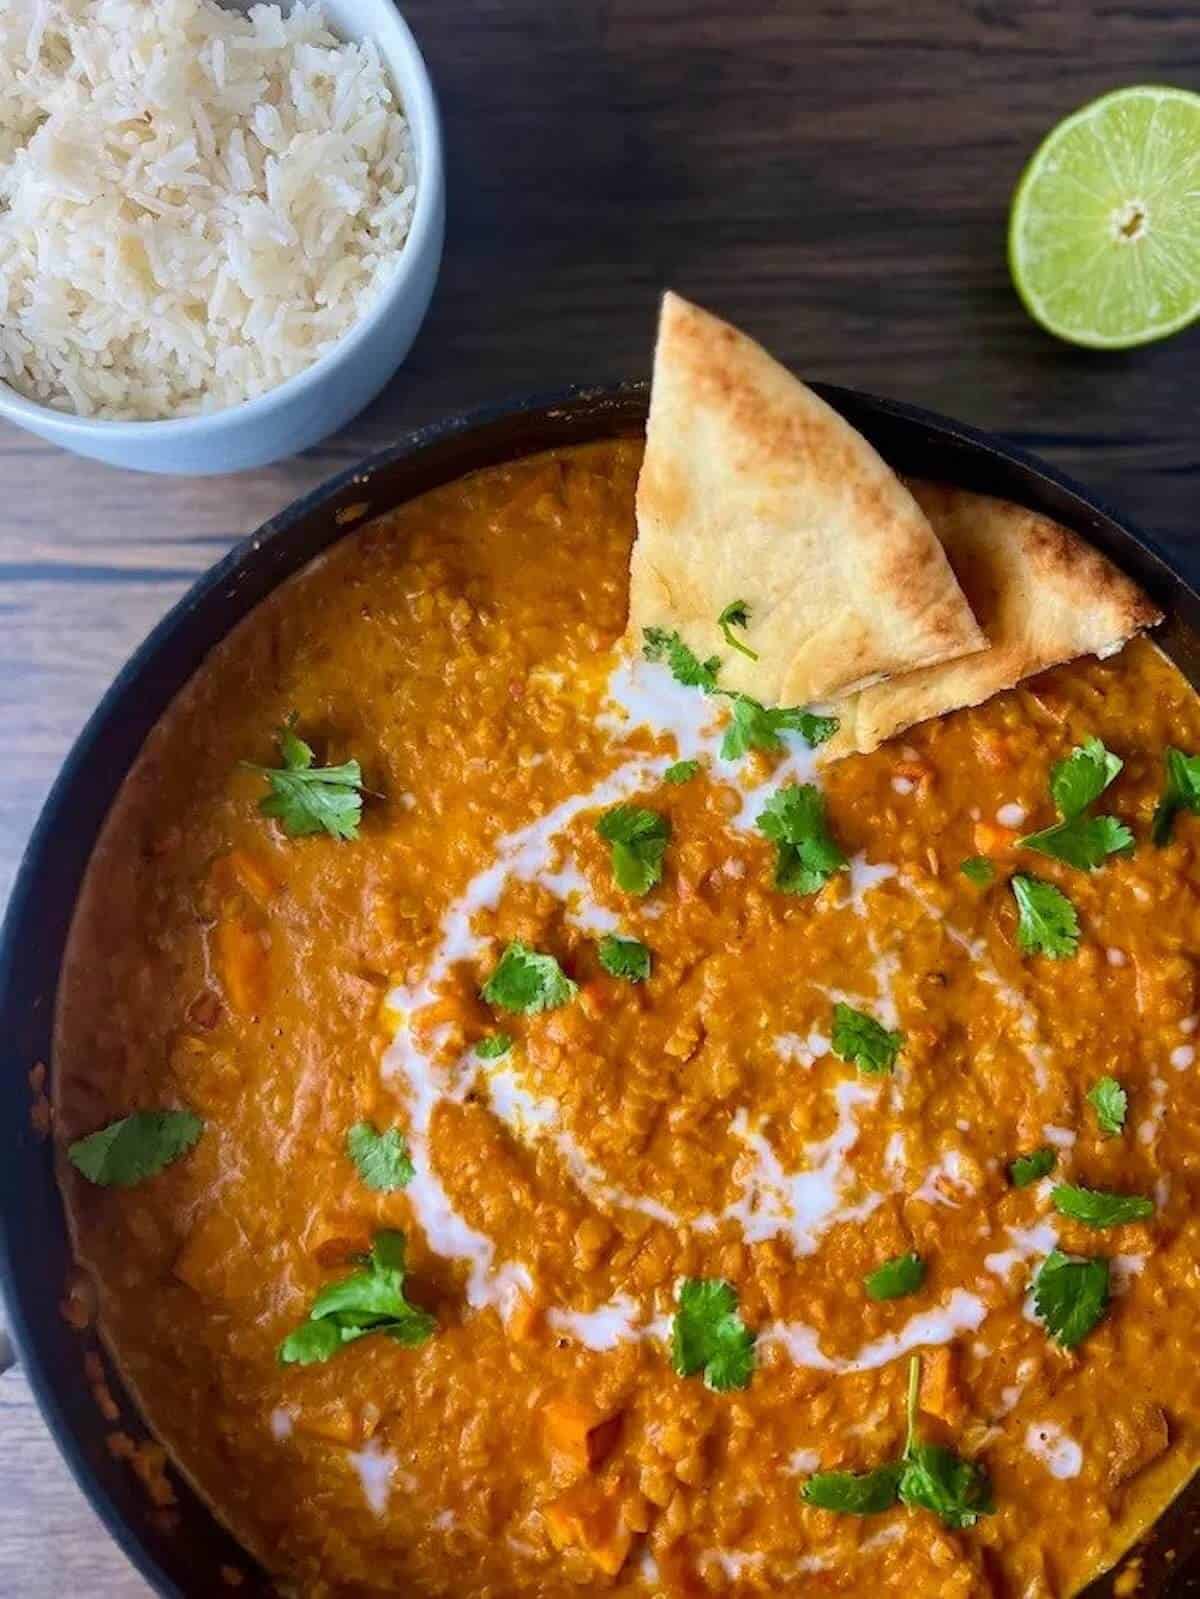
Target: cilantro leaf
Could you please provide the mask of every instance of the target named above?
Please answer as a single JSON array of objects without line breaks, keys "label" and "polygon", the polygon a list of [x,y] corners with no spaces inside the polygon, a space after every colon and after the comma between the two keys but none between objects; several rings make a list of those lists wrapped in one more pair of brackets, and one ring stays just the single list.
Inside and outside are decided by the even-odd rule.
[{"label": "cilantro leaf", "polygon": [[1102,794],[1122,770],[1123,761],[1106,748],[1098,737],[1092,737],[1052,767],[1050,779],[1051,795],[1060,814],[1066,821],[1079,815]]},{"label": "cilantro leaf", "polygon": [[1052,1190],[1051,1198],[1055,1208],[1061,1215],[1095,1229],[1101,1229],[1147,1219],[1156,1211],[1154,1201],[1142,1196],[1121,1194],[1062,1183]]},{"label": "cilantro leaf", "polygon": [[904,1297],[918,1291],[922,1285],[925,1275],[924,1261],[916,1254],[911,1252],[888,1260],[865,1277],[865,1289],[870,1298],[877,1301],[886,1301]]},{"label": "cilantro leaf", "polygon": [[198,1140],[204,1127],[203,1121],[190,1110],[156,1110],[135,1112],[71,1144],[66,1154],[72,1163],[90,1182],[103,1186],[131,1187],[157,1174],[190,1150]]},{"label": "cilantro leaf", "polygon": [[995,869],[993,863],[985,856],[975,856],[964,860],[960,865],[959,871],[973,883],[982,886],[991,882],[995,875]]},{"label": "cilantro leaf", "polygon": [[1053,766],[1049,786],[1061,819],[1055,825],[1019,839],[1020,846],[1059,860],[1082,870],[1093,870],[1110,855],[1129,852],[1135,843],[1130,829],[1113,816],[1086,816],[1087,809],[1120,773],[1124,763],[1094,736]]},{"label": "cilantro leaf", "polygon": [[1010,884],[1018,909],[1017,944],[1024,953],[1043,953],[1052,958],[1075,955],[1079,941],[1079,929],[1077,913],[1071,901],[1054,886],[1036,877],[1020,874],[1012,878]]},{"label": "cilantro leaf", "polygon": [[1008,1168],[1009,1177],[1014,1187],[1021,1188],[1028,1186],[1046,1176],[1053,1170],[1057,1163],[1057,1152],[1049,1146],[1043,1146],[1027,1154],[1018,1156],[1010,1164]]},{"label": "cilantro leaf", "polygon": [[909,1370],[907,1440],[901,1458],[863,1474],[843,1472],[820,1473],[809,1479],[801,1491],[803,1500],[826,1510],[866,1516],[888,1510],[898,1501],[907,1506],[930,1509],[951,1529],[971,1528],[981,1515],[994,1513],[990,1483],[983,1468],[942,1446],[921,1442],[916,1428],[920,1378],[920,1358],[913,1356]]},{"label": "cilantro leaf", "polygon": [[366,1329],[344,1328],[333,1320],[304,1322],[284,1340],[279,1349],[279,1358],[282,1363],[306,1365],[324,1363],[345,1344],[363,1335]]},{"label": "cilantro leaf", "polygon": [[621,890],[642,896],[661,880],[663,858],[670,831],[667,819],[655,812],[635,806],[618,805],[604,814],[596,823],[596,832],[612,846],[611,857],[614,877]]},{"label": "cilantro leaf", "polygon": [[746,629],[749,624],[750,609],[745,600],[735,600],[724,608],[717,619],[726,642],[734,649],[754,661],[759,660],[759,653],[734,636],[732,628]]},{"label": "cilantro leaf", "polygon": [[326,1361],[344,1345],[370,1333],[381,1333],[404,1345],[413,1346],[427,1340],[437,1328],[435,1318],[408,1302],[405,1293],[405,1242],[403,1233],[387,1231],[377,1234],[364,1266],[321,1290],[314,1300],[306,1321],[280,1344],[279,1357],[282,1363],[312,1364]]},{"label": "cilantro leaf", "polygon": [[481,989],[482,997],[489,1003],[515,1013],[533,1014],[556,1008],[569,1002],[577,992],[577,985],[563,973],[558,961],[551,955],[537,952],[519,940],[509,943],[495,969]]},{"label": "cilantro leaf", "polygon": [[704,1280],[690,1278],[684,1280],[679,1290],[678,1307],[672,1325],[672,1365],[680,1376],[689,1376],[703,1369],[707,1386],[716,1391],[747,1387],[755,1364],[754,1349],[755,1335],[746,1328],[738,1311],[738,1295],[730,1283],[717,1279]]},{"label": "cilantro leaf", "polygon": [[601,939],[598,948],[600,963],[609,974],[635,983],[645,981],[651,973],[651,955],[649,949],[639,941],[608,934]]},{"label": "cilantro leaf", "polygon": [[724,734],[720,752],[723,759],[730,761],[744,757],[752,748],[771,753],[783,750],[785,746],[780,734],[785,731],[798,732],[810,747],[815,747],[829,739],[839,726],[837,718],[820,716],[799,707],[785,707],[769,709],[745,694],[728,694],[731,704],[731,720]]},{"label": "cilantro leaf", "polygon": [[258,803],[261,814],[278,819],[288,837],[301,837],[323,832],[341,840],[357,839],[362,807],[362,776],[357,759],[335,767],[315,767],[313,749],[293,732],[294,716],[277,733],[283,764],[282,768],[268,768],[248,762],[241,763],[267,778],[271,792]]},{"label": "cilantro leaf", "polygon": [[362,1122],[350,1128],[347,1134],[347,1151],[366,1187],[375,1191],[388,1192],[403,1188],[412,1180],[414,1170],[406,1138],[398,1129],[392,1128],[381,1135],[369,1122]]},{"label": "cilantro leaf", "polygon": [[1065,1349],[1075,1348],[1103,1318],[1108,1308],[1110,1292],[1110,1273],[1108,1260],[1104,1258],[1082,1258],[1069,1256],[1056,1249],[1047,1256],[1038,1272],[1033,1285],[1035,1310],[1050,1334]]},{"label": "cilantro leaf", "polygon": [[1098,1080],[1088,1094],[1087,1099],[1095,1111],[1098,1125],[1102,1133],[1108,1137],[1119,1136],[1124,1128],[1128,1105],[1128,1095],[1117,1080],[1111,1076],[1104,1076]]},{"label": "cilantro leaf", "polygon": [[666,663],[676,681],[684,686],[698,687],[710,692],[714,690],[721,662],[718,657],[713,656],[702,662],[682,640],[678,632],[656,627],[643,628],[643,653],[648,661]]},{"label": "cilantro leaf", "polygon": [[1151,826],[1151,837],[1157,846],[1165,845],[1170,837],[1176,814],[1182,810],[1200,815],[1200,755],[1189,755],[1175,747],[1169,747],[1165,753],[1166,776],[1163,793],[1155,810]]},{"label": "cilantro leaf", "polygon": [[908,1432],[898,1489],[899,1498],[906,1506],[926,1508],[938,1516],[947,1527],[957,1530],[972,1527],[981,1515],[993,1514],[994,1508],[988,1475],[978,1464],[964,1459],[945,1447],[920,1441],[917,1432],[917,1417],[920,1376],[920,1359],[914,1356],[910,1364],[908,1399]]},{"label": "cilantro leaf", "polygon": [[834,1007],[831,1045],[834,1052],[842,1059],[855,1065],[864,1075],[885,1075],[893,1070],[896,1058],[904,1043],[904,1034],[899,1031],[889,1031],[871,1016],[839,1001]]},{"label": "cilantro leaf", "polygon": [[491,1060],[503,1057],[512,1047],[513,1041],[510,1035],[502,1032],[498,1032],[480,1040],[476,1046],[475,1052],[478,1057],[485,1060]]},{"label": "cilantro leaf", "polygon": [[796,785],[786,785],[770,796],[757,820],[758,827],[778,847],[774,883],[781,891],[808,895],[818,891],[833,873],[847,865],[847,859],[829,832],[823,795],[814,784]]},{"label": "cilantro leaf", "polygon": [[663,775],[665,781],[674,785],[681,785],[689,781],[696,776],[700,769],[700,762],[695,759],[686,759],[675,762],[666,769]]},{"label": "cilantro leaf", "polygon": [[1134,838],[1129,828],[1115,817],[1104,815],[1095,817],[1078,816],[1058,823],[1037,833],[1025,836],[1018,841],[1020,846],[1059,860],[1082,870],[1096,869],[1109,855],[1127,853],[1134,847]]},{"label": "cilantro leaf", "polygon": [[805,1502],[829,1511],[862,1516],[882,1513],[898,1503],[898,1486],[903,1467],[902,1462],[893,1462],[862,1474],[840,1471],[819,1473],[809,1478],[800,1491]]},{"label": "cilantro leaf", "polygon": [[938,1516],[947,1527],[957,1530],[973,1527],[980,1517],[995,1512],[990,1485],[985,1471],[978,1464],[962,1458],[949,1449],[936,1444],[915,1443],[908,1453],[899,1484],[900,1501],[910,1507],[926,1508]]}]

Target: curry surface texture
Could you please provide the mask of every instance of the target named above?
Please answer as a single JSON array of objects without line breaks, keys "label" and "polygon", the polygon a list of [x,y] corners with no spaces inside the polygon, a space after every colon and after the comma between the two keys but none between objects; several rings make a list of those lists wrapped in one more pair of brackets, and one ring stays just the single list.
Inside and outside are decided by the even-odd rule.
[{"label": "curry surface texture", "polygon": [[[851,863],[815,895],[781,894],[756,814],[778,784],[811,776],[804,750],[721,762],[721,703],[620,655],[639,445],[622,440],[486,470],[354,532],[264,603],[209,659],[150,738],[104,830],[77,914],[60,1001],[56,1055],[58,1133],[66,1144],[136,1109],[190,1106],[205,1123],[194,1150],[136,1188],[102,1188],[61,1166],[80,1264],[94,1282],[101,1330],[172,1457],[289,1591],[312,1595],[559,1596],[593,1588],[623,1594],[1068,1595],[1116,1556],[1192,1472],[1200,1451],[1200,1366],[1191,1347],[1200,1310],[1200,1086],[1195,1065],[1198,820],[1184,815],[1163,849],[1147,837],[1167,745],[1200,749],[1200,705],[1182,676],[1148,643],[1065,668],[823,774],[830,825]],[[798,1489],[814,1470],[870,1470],[902,1451],[909,1352],[922,1354],[921,1434],[987,1467],[996,1511],[959,1531],[919,1507],[853,1517],[804,1504]],[[280,1342],[383,1228],[407,1234],[410,1295],[438,1324],[418,1348],[367,1335],[319,1365],[281,1365]],[[1137,847],[1089,874],[1015,848],[1018,833],[1051,823],[1050,765],[1094,735],[1126,763],[1101,804],[1132,826]],[[323,763],[360,760],[366,796],[359,838],[289,837],[259,810],[277,728],[290,714]],[[749,1386],[720,1393],[673,1370],[669,1338],[681,1278],[724,1278],[758,1344]],[[1031,1311],[1028,1282],[1056,1241],[1065,1252],[1111,1259],[1110,1312],[1075,1351],[1062,1351]],[[1154,1197],[1151,1219],[1096,1232],[1054,1214],[1047,1181],[1013,1187],[1010,1159],[1043,1145],[1057,1152],[1056,1179]],[[662,881],[641,898],[620,891],[596,819],[619,800],[670,819]],[[542,1014],[506,1015],[480,998],[501,950],[513,939],[556,957],[579,991]],[[1020,953],[1009,876],[1021,870],[1058,884],[1076,905],[1083,937],[1072,959]],[[363,1121],[407,1132],[416,1175],[394,1193],[367,1188],[346,1151],[347,1130]],[[829,1048],[838,999],[904,1034],[893,1074],[866,1077]],[[880,1302],[865,1293],[865,1274],[911,1250],[927,1265],[917,1292]],[[614,930],[649,947],[650,979],[631,984],[601,968],[596,941]],[[1086,1094],[1107,1073],[1129,1094],[1125,1132],[1105,1138]],[[515,1039],[504,1058],[481,1061],[475,1045],[500,1028]],[[972,883],[959,865],[982,853],[996,866],[991,883]],[[702,762],[689,782],[662,776],[681,753]]]}]

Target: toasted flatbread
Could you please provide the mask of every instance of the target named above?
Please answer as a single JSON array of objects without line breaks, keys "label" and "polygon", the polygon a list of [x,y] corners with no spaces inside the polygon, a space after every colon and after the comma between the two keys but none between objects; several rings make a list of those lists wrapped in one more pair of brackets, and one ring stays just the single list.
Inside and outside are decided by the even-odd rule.
[{"label": "toasted flatbread", "polygon": [[[631,560],[630,633],[637,644],[648,626],[676,631],[700,657],[721,657],[720,684],[773,706],[816,702],[918,665],[949,660],[983,647],[984,641],[940,545],[912,497],[870,445],[831,408],[748,337],[670,292],[662,302],[645,455],[637,491],[638,533]],[[748,605],[750,625],[736,635],[759,654],[754,661],[728,647],[717,622],[721,612],[734,600]]]},{"label": "toasted flatbread", "polygon": [[1162,618],[1140,589],[1078,536],[1046,517],[1008,502],[947,486],[915,481],[908,485],[941,541],[990,645],[986,650],[959,661],[914,671],[868,688],[836,707],[842,726],[825,748],[827,759],[870,750],[911,725],[982,701],[1034,674],[1082,655],[1107,655]]}]

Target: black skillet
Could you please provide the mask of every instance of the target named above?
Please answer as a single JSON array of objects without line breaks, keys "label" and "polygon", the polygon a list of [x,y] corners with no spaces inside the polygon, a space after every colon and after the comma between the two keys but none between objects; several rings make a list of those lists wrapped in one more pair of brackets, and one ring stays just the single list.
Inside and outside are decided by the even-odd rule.
[{"label": "black skillet", "polygon": [[[177,1514],[167,1527],[126,1464],[114,1460],[105,1441],[112,1428],[101,1417],[84,1372],[82,1352],[98,1348],[94,1335],[72,1332],[59,1312],[71,1260],[49,1145],[33,1133],[28,1072],[35,1062],[48,1061],[57,981],[72,912],[89,855],[109,806],[151,728],[212,647],[266,595],[366,516],[383,512],[466,472],[552,447],[643,431],[648,388],[639,386],[573,392],[455,417],[417,432],[289,507],[230,553],[159,624],[116,679],[71,751],[39,819],[18,875],[0,942],[0,1275],[14,1347],[56,1441],[80,1485],[114,1538],[157,1593],[170,1596],[265,1595],[275,1591],[201,1500],[180,1482]],[[842,389],[819,390],[900,471],[1003,496],[1048,514],[1075,529],[1144,586],[1168,616],[1160,641],[1193,682],[1200,686],[1200,595],[1151,541],[1048,466],[992,438],[926,412]],[[1144,1561],[1140,1599],[1181,1599],[1200,1592],[1200,1486],[1199,1479],[1166,1514],[1139,1553]],[[144,1433],[116,1372],[108,1380],[124,1411],[123,1428]],[[240,1568],[247,1580],[235,1591],[220,1575],[223,1565]],[[1090,1588],[1088,1599],[1111,1594],[1111,1577]],[[0,1332],[0,1370],[7,1354]]]}]

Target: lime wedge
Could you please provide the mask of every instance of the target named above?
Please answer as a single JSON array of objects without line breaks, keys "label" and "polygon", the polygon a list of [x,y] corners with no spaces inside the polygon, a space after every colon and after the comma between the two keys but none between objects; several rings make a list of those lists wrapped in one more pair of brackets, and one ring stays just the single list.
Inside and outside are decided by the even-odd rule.
[{"label": "lime wedge", "polygon": [[1019,181],[1010,213],[1009,262],[1014,285],[1031,316],[1051,333],[1076,344],[1099,348],[1128,348],[1168,336],[1200,316],[1200,95],[1168,87],[1136,86],[1109,93],[1067,118],[1046,137]]}]

